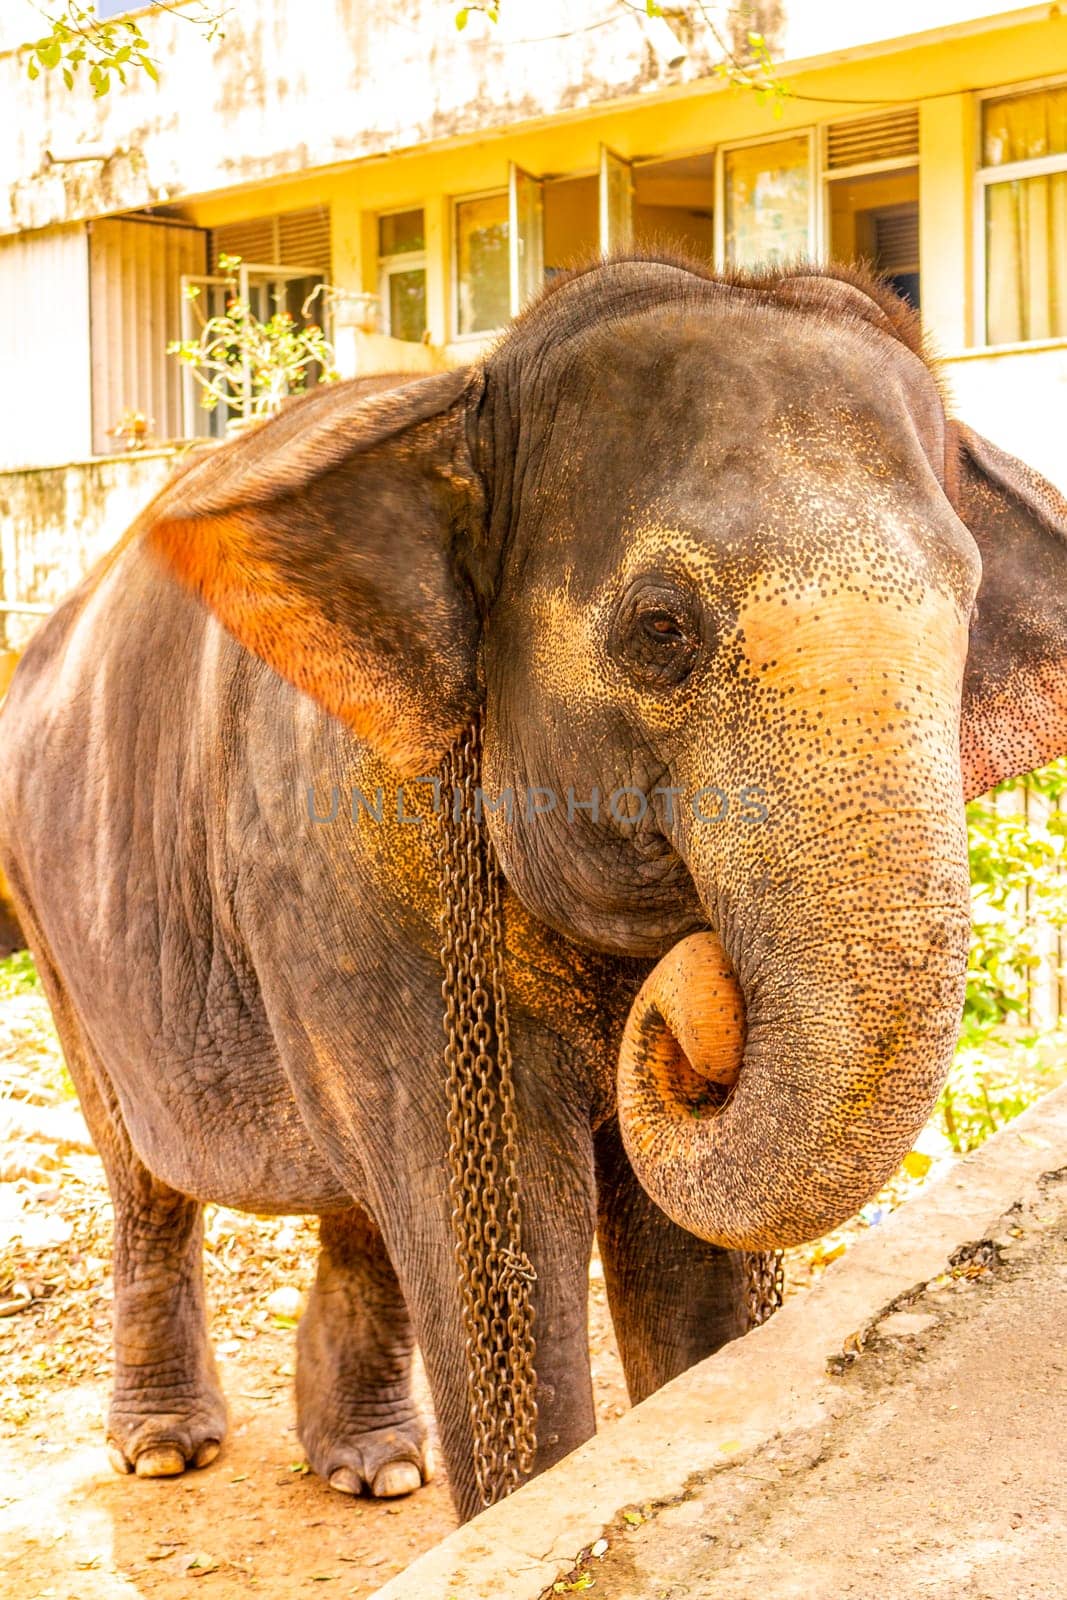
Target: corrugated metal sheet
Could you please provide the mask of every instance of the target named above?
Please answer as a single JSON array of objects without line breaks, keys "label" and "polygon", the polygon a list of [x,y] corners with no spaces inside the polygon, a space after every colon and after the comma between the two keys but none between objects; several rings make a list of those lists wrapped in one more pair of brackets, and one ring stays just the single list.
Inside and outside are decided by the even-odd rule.
[{"label": "corrugated metal sheet", "polygon": [[919,141],[918,108],[912,107],[878,116],[848,121],[829,125],[826,136],[826,167],[832,171],[890,160],[900,160],[918,157]]},{"label": "corrugated metal sheet", "polygon": [[331,276],[330,210],[324,206],[232,222],[211,230],[211,271],[217,271],[218,257],[223,254],[239,256],[246,262],[262,265],[303,267],[329,281]]},{"label": "corrugated metal sheet", "polygon": [[0,467],[48,465],[84,458],[92,452],[89,369],[89,284],[87,235],[84,223],[0,239],[0,303],[5,311],[0,323],[0,366],[6,391],[0,439]]},{"label": "corrugated metal sheet", "polygon": [[139,410],[152,420],[152,434],[161,441],[182,436],[182,373],[177,361],[165,353],[168,342],[182,336],[180,279],[183,274],[203,274],[206,257],[206,235],[202,230],[156,220],[105,219],[90,224],[89,268],[92,324],[92,433],[94,454],[104,454],[123,447],[109,432],[126,410]]}]

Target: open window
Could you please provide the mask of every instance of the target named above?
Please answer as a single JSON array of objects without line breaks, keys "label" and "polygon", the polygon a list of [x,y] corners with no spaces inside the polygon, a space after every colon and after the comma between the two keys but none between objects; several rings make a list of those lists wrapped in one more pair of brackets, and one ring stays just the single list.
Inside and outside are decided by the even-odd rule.
[{"label": "open window", "polygon": [[1067,337],[1067,83],[1042,88],[984,98],[981,104],[981,166],[978,174],[982,211],[981,247],[984,258],[985,339],[990,345]]},{"label": "open window", "polygon": [[424,210],[420,207],[380,215],[378,219],[378,265],[382,331],[396,339],[412,342],[422,342],[427,328],[427,285]]},{"label": "open window", "polygon": [[837,179],[829,184],[829,232],[831,253],[835,260],[865,260],[918,310],[920,306],[919,220],[918,167],[895,172]]},{"label": "open window", "polygon": [[510,312],[515,316],[538,293],[544,281],[544,182],[511,162],[509,178],[509,268]]},{"label": "open window", "polygon": [[510,313],[509,196],[506,190],[457,199],[454,206],[455,312],[455,331],[458,338],[488,334],[502,328]]},{"label": "open window", "polygon": [[806,132],[724,148],[720,153],[722,202],[719,211],[719,258],[727,267],[778,266],[814,255],[815,194],[813,141],[810,133]]},{"label": "open window", "polygon": [[714,259],[714,156],[710,151],[670,159],[641,162],[634,166],[634,236],[640,245],[668,247],[709,265]]},{"label": "open window", "polygon": [[826,236],[832,258],[843,261],[865,260],[918,310],[920,306],[918,112],[914,106],[879,115],[832,124],[824,130],[825,206]]},{"label": "open window", "polygon": [[633,218],[634,182],[632,164],[602,144],[600,151],[599,182],[599,228],[601,253],[606,255],[629,247],[633,241],[634,222]]},{"label": "open window", "polygon": [[592,260],[599,251],[599,181],[596,173],[577,176],[568,176],[546,180],[544,187],[544,268],[546,280],[550,280],[563,270]]}]

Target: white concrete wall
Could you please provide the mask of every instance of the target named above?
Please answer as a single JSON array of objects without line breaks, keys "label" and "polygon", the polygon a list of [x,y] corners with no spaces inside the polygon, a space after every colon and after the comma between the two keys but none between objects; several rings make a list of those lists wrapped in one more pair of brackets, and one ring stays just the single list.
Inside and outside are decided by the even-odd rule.
[{"label": "white concrete wall", "polygon": [[1005,346],[964,352],[944,362],[944,371],[949,381],[955,412],[968,424],[1048,477],[1061,491],[1067,494],[1067,339],[1036,346]]},{"label": "white concrete wall", "polygon": [[0,239],[0,369],[4,380],[0,400],[0,466],[54,463],[89,454],[92,449],[89,337],[90,333],[88,244],[84,224],[17,238]]}]

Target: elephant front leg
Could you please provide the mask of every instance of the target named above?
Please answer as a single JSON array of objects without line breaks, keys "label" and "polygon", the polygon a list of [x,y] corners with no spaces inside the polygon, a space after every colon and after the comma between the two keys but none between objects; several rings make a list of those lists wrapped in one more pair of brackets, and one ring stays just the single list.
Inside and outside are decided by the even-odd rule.
[{"label": "elephant front leg", "polygon": [[425,1424],[412,1393],[414,1335],[404,1298],[379,1229],[361,1209],[321,1217],[318,1270],[307,1309],[299,1324],[296,1382],[298,1432],[311,1466],[337,1490],[353,1495],[365,1490],[382,1499],[411,1493],[432,1476],[432,1458]]},{"label": "elephant front leg", "polygon": [[616,1120],[610,1121],[597,1133],[598,1237],[610,1309],[631,1400],[635,1404],[685,1370],[746,1330],[743,1254],[722,1250],[682,1230],[654,1205],[636,1180],[622,1144]]},{"label": "elephant front leg", "polygon": [[[532,1285],[537,1446],[531,1476],[543,1471],[584,1442],[596,1429],[588,1350],[588,1270],[595,1221],[591,1140],[588,1125],[563,1131],[549,1127],[538,1114],[520,1115],[521,1151],[519,1175],[523,1249],[537,1277]],[[392,1216],[388,1225],[389,1239],[396,1238],[396,1259],[431,1386],[439,1436],[457,1513],[466,1520],[484,1508],[474,1467],[476,1444],[471,1414],[467,1341],[463,1323],[460,1269],[455,1259],[447,1195],[440,1191],[417,1209]],[[427,1161],[409,1156],[408,1166],[426,1170]],[[493,1404],[505,1406],[507,1394],[497,1393]]]}]

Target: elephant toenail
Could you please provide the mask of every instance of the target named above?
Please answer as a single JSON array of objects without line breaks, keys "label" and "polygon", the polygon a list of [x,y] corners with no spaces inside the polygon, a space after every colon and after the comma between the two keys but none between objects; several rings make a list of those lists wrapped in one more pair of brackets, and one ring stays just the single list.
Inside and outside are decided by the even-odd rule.
[{"label": "elephant toenail", "polygon": [[184,1472],[186,1465],[185,1457],[180,1449],[173,1445],[161,1445],[144,1451],[137,1458],[135,1469],[137,1476],[151,1478],[175,1476]]},{"label": "elephant toenail", "polygon": [[329,1486],[341,1493],[352,1495],[358,1495],[362,1492],[363,1482],[362,1477],[353,1467],[345,1466],[336,1469],[329,1477]]},{"label": "elephant toenail", "polygon": [[374,1479],[372,1490],[374,1496],[380,1498],[391,1498],[409,1494],[420,1488],[422,1481],[422,1475],[417,1465],[409,1461],[401,1461],[388,1464],[379,1470]]}]

